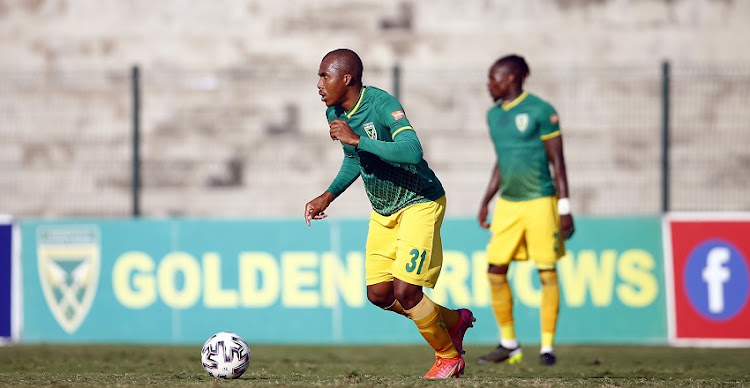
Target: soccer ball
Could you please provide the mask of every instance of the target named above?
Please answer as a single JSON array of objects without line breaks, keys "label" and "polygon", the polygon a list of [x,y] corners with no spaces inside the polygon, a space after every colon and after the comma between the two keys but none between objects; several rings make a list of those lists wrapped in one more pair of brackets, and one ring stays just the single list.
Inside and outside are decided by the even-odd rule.
[{"label": "soccer ball", "polygon": [[235,333],[224,331],[215,334],[208,339],[203,346],[201,352],[201,358],[203,367],[211,376],[216,378],[233,379],[239,378],[247,369],[250,361],[250,350],[248,345],[244,339]]}]

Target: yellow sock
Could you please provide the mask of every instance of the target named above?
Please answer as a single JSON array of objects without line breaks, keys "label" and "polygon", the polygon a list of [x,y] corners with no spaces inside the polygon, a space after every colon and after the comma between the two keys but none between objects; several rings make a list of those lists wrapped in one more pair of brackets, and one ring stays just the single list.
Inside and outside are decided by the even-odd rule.
[{"label": "yellow sock", "polygon": [[449,309],[440,305],[437,305],[440,311],[440,315],[445,325],[447,330],[452,330],[457,324],[460,318],[459,313],[455,310]]},{"label": "yellow sock", "polygon": [[405,311],[406,315],[413,320],[419,329],[420,333],[435,351],[437,355],[443,358],[453,358],[460,357],[443,322],[440,315],[440,308],[424,294],[422,300],[413,308]]},{"label": "yellow sock", "polygon": [[510,325],[504,326],[500,326],[500,328],[501,338],[505,340],[514,340],[516,339],[516,335],[514,330],[514,326],[512,324]]},{"label": "yellow sock", "polygon": [[497,322],[500,328],[501,338],[507,340],[515,340],[514,324],[512,312],[513,304],[511,289],[507,281],[507,276],[503,274],[497,274],[489,273],[488,276],[490,286],[491,300],[491,306]]},{"label": "yellow sock", "polygon": [[541,341],[541,347],[544,348],[553,348],[554,343],[554,339],[555,333],[548,333],[542,332]]},{"label": "yellow sock", "polygon": [[540,311],[541,325],[541,347],[553,347],[560,302],[559,288],[556,270],[545,270],[539,272],[542,285],[542,298]]},{"label": "yellow sock", "polygon": [[388,307],[382,309],[392,311],[398,314],[406,316],[405,310],[397,299],[394,299],[394,302]]}]

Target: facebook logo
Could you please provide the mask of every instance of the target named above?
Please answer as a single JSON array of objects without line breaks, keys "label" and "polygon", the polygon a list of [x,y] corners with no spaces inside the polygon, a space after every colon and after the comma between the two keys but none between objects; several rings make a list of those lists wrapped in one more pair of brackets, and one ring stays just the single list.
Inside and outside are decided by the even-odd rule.
[{"label": "facebook logo", "polygon": [[748,298],[748,291],[749,287],[747,262],[740,251],[727,241],[715,239],[705,241],[693,249],[687,261],[684,273],[684,282],[690,302],[697,312],[709,319],[722,321],[732,318],[744,308]]}]

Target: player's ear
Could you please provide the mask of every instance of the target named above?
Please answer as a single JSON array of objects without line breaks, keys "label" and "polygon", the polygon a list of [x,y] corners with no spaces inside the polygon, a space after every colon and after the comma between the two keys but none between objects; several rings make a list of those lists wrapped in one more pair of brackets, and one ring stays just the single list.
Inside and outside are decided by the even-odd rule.
[{"label": "player's ear", "polygon": [[350,74],[345,74],[344,77],[345,84],[348,86],[351,84],[351,80],[352,78]]}]

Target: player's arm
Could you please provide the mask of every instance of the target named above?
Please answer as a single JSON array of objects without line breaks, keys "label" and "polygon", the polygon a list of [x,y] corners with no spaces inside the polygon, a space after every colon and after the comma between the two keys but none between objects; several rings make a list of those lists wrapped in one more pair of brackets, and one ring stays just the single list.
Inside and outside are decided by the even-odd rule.
[{"label": "player's arm", "polygon": [[342,164],[338,173],[329,187],[325,192],[331,193],[334,197],[337,197],[347,189],[359,176],[360,172],[359,163],[355,155],[349,154],[345,154]]},{"label": "player's arm", "polygon": [[308,202],[305,206],[305,211],[304,215],[307,225],[310,226],[310,221],[326,218],[327,214],[324,212],[331,202],[348,188],[359,176],[359,166],[355,156],[347,154],[345,154],[340,170],[327,190],[316,198]]},{"label": "player's arm", "polygon": [[480,210],[478,216],[478,220],[481,227],[485,228],[489,228],[490,225],[487,221],[489,205],[492,200],[498,192],[500,186],[501,176],[497,162],[495,164],[491,172],[491,176],[483,198],[480,204]]},{"label": "player's arm", "polygon": [[394,132],[393,142],[382,141],[360,136],[354,133],[347,122],[340,120],[334,120],[330,125],[330,134],[331,138],[356,147],[357,149],[369,152],[383,159],[391,162],[400,163],[416,164],[421,161],[423,154],[421,144],[411,126],[407,125]]},{"label": "player's arm", "polygon": [[569,203],[569,194],[566,169],[563,151],[563,146],[562,137],[558,131],[558,136],[549,137],[544,140],[544,144],[548,159],[552,165],[552,169],[554,173],[554,177],[559,199],[558,208],[560,213],[561,231],[566,239],[571,237],[574,232],[574,225]]},{"label": "player's arm", "polygon": [[397,133],[392,142],[381,141],[368,138],[361,138],[357,147],[358,149],[369,152],[383,159],[391,162],[411,164],[417,164],[422,160],[423,152],[420,142],[414,130],[409,127]]},{"label": "player's arm", "polygon": [[417,164],[422,160],[423,154],[422,147],[416,133],[407,118],[402,106],[396,98],[389,96],[377,101],[374,109],[380,124],[390,129],[392,141],[383,141],[347,133],[352,130],[344,122],[336,123],[337,126],[345,127],[349,131],[344,130],[347,139],[343,140],[337,132],[338,139],[343,142],[352,141],[346,144],[354,145],[357,149],[369,152],[389,162],[411,164]]}]

